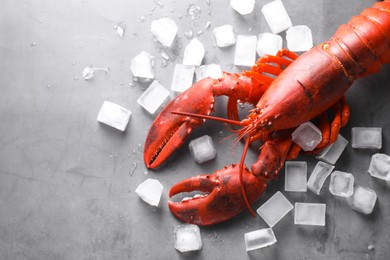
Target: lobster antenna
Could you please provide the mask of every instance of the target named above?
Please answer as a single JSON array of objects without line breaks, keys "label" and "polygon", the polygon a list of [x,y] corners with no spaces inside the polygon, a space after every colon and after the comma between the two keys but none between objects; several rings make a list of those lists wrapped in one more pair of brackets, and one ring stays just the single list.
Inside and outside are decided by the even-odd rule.
[{"label": "lobster antenna", "polygon": [[257,217],[256,216],[249,202],[245,189],[243,181],[243,174],[244,162],[249,146],[250,140],[250,136],[248,136],[247,140],[246,138],[244,149],[241,158],[239,166],[240,181],[241,191],[242,194],[247,207],[249,211],[252,215],[253,217]]},{"label": "lobster antenna", "polygon": [[229,125],[241,126],[245,126],[245,124],[240,121],[238,121],[222,118],[213,116],[197,114],[193,113],[183,112],[177,111],[173,111],[170,113],[185,116],[195,117],[196,118],[207,119],[221,122],[231,124]]}]

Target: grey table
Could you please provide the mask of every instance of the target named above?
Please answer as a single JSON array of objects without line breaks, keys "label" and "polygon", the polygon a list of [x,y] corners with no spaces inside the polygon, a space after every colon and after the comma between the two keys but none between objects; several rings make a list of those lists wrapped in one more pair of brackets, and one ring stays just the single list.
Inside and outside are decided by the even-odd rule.
[{"label": "grey table", "polygon": [[[375,189],[379,197],[372,215],[366,216],[351,210],[342,199],[333,197],[328,191],[328,181],[321,194],[284,192],[284,177],[271,183],[261,199],[252,206],[256,209],[277,191],[282,191],[291,202],[318,202],[327,204],[326,227],[309,227],[293,225],[293,211],[273,228],[278,240],[275,245],[249,253],[245,252],[244,233],[268,226],[260,217],[254,218],[247,211],[226,223],[201,229],[203,248],[198,253],[182,254],[175,250],[173,243],[173,227],[181,223],[172,216],[167,206],[167,192],[174,183],[194,175],[211,172],[240,160],[241,143],[233,155],[231,141],[218,142],[229,134],[222,123],[208,122],[193,133],[192,138],[207,134],[213,137],[218,151],[217,159],[202,165],[196,165],[188,150],[188,143],[162,167],[155,171],[148,171],[143,164],[143,142],[153,119],[135,102],[144,90],[138,83],[131,85],[132,77],[129,67],[131,59],[143,50],[156,57],[155,74],[160,83],[169,89],[175,63],[181,63],[184,46],[190,41],[185,35],[191,28],[194,32],[203,31],[198,37],[204,44],[207,51],[203,64],[219,63],[224,71],[240,72],[233,64],[234,47],[225,49],[214,47],[213,28],[228,23],[234,26],[236,34],[256,35],[269,30],[260,9],[267,1],[256,1],[255,11],[244,18],[229,7],[227,0],[196,1],[202,12],[193,20],[186,13],[191,1],[187,0],[125,1],[82,0],[60,1],[23,1],[1,0],[0,8],[0,259],[288,259],[389,259],[390,217],[389,183],[369,177],[367,171],[371,156],[376,151],[352,149],[349,145],[336,165],[336,169],[353,173],[358,184]],[[340,133],[350,141],[352,126],[374,126],[383,128],[383,147],[380,152],[389,154],[390,119],[389,65],[378,74],[360,79],[346,95],[352,112],[350,122]],[[340,25],[376,1],[285,0],[284,3],[294,25],[306,24],[312,29],[315,45],[328,39]],[[175,59],[166,67],[162,66],[161,45],[153,40],[150,30],[150,21],[164,16],[172,17],[179,26]],[[127,129],[124,133],[98,123],[95,117],[105,99],[128,108],[133,114]],[[154,208],[141,201],[134,191],[139,184],[148,177],[158,179],[165,187],[159,208]],[[109,74],[98,73],[92,81],[84,81],[81,74],[83,67],[91,66],[111,68]],[[125,35],[121,39],[112,28],[121,21],[127,25]],[[309,174],[318,160],[307,155],[301,155],[299,160],[307,160]],[[216,115],[225,116],[224,99],[216,105]],[[258,155],[255,148],[248,153],[247,164],[253,163]],[[207,22],[211,23],[210,28],[205,29]]]}]

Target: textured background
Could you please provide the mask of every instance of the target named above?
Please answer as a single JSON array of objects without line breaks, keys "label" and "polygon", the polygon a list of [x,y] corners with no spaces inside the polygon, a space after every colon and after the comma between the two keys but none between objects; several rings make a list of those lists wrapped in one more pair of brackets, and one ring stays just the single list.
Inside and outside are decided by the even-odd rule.
[{"label": "textured background", "polygon": [[[252,218],[247,211],[227,223],[201,229],[203,245],[202,251],[183,255],[174,249],[172,227],[181,223],[170,214],[167,205],[169,187],[180,180],[202,173],[208,173],[239,160],[242,144],[232,156],[230,141],[218,142],[229,134],[222,124],[210,121],[193,133],[192,138],[207,134],[214,138],[218,153],[217,159],[202,165],[195,164],[188,150],[188,142],[159,171],[147,171],[143,164],[143,142],[153,119],[135,102],[144,90],[137,84],[131,86],[130,60],[143,50],[156,57],[155,76],[169,90],[175,63],[181,63],[184,47],[190,41],[183,34],[191,29],[195,32],[205,30],[199,37],[207,51],[203,64],[219,63],[223,70],[237,72],[241,70],[233,65],[234,48],[221,49],[214,47],[213,28],[228,23],[233,25],[237,34],[257,34],[269,30],[260,9],[268,1],[257,0],[254,13],[243,17],[230,8],[227,0],[196,1],[202,12],[194,21],[186,13],[191,1],[187,0],[146,1],[120,0],[18,1],[0,0],[0,9],[0,259],[250,259],[388,259],[390,255],[390,214],[389,185],[368,175],[367,171],[371,156],[375,151],[353,149],[349,145],[337,164],[336,169],[353,173],[357,183],[375,189],[379,197],[373,215],[366,216],[351,210],[344,201],[330,195],[327,181],[321,194],[284,192],[284,176],[272,183],[262,197],[253,207],[257,208],[280,189],[291,202],[318,202],[327,204],[326,227],[294,226],[292,211],[273,228],[278,240],[276,245],[248,253],[245,252],[244,233],[268,226],[260,217]],[[383,128],[383,153],[390,154],[389,85],[390,66],[385,66],[379,74],[359,80],[347,94],[352,114],[350,121],[341,133],[350,141],[352,126],[374,126]],[[306,24],[312,29],[315,45],[328,39],[340,25],[364,8],[372,5],[375,1],[285,0],[284,3],[294,25]],[[177,22],[179,29],[175,52],[170,52],[175,61],[162,68],[161,45],[154,41],[149,29],[151,21],[167,15]],[[122,133],[97,122],[97,113],[105,99],[131,109],[133,114],[126,131]],[[136,186],[148,177],[156,178],[165,186],[160,206],[156,209],[142,202],[135,193]],[[83,68],[90,65],[110,68],[110,74],[98,73],[93,81],[83,81],[81,73]],[[113,28],[119,22],[126,22],[127,28],[124,38],[118,37]],[[313,169],[317,161],[309,156],[301,156],[301,160],[307,160],[309,174]],[[248,154],[247,165],[253,163],[258,154],[254,147]],[[223,99],[219,100],[216,115],[225,116]],[[209,20],[211,24],[209,29],[203,29]],[[369,250],[368,245],[373,245],[375,250]]]}]

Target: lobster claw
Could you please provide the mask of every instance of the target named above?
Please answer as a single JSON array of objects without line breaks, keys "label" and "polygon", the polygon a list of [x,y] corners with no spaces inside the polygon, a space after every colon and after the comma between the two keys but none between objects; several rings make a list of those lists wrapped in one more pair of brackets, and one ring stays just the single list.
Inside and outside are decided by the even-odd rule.
[{"label": "lobster claw", "polygon": [[[216,224],[230,219],[238,214],[247,208],[247,206],[242,195],[240,177],[240,168],[237,163],[216,171],[212,174],[200,175],[182,181],[173,186],[169,192],[169,196],[171,197],[179,193],[197,191],[206,192],[207,194],[196,196],[193,198],[187,198],[180,202],[169,201],[168,204],[171,211],[177,218],[184,222],[190,223],[203,226]],[[245,166],[242,175],[243,182],[249,203],[252,203],[260,197],[266,187],[266,179],[263,175],[258,176],[254,176]]]}]

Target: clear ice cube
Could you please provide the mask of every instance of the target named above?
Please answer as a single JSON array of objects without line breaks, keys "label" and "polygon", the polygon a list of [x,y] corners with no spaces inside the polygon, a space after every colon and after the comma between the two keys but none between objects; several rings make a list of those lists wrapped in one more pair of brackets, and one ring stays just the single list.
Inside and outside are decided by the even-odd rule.
[{"label": "clear ice cube", "polygon": [[372,156],[368,171],[369,172],[371,176],[387,181],[390,181],[390,156],[389,156],[385,154],[377,153]]},{"label": "clear ice cube", "polygon": [[174,227],[174,241],[175,247],[178,251],[183,252],[187,252],[200,250],[202,247],[202,242],[199,228],[197,225],[189,224],[185,224],[181,225],[178,225]]},{"label": "clear ice cube", "polygon": [[141,78],[149,79],[153,79],[154,77],[153,67],[154,61],[154,57],[148,53],[144,51],[143,51],[132,59],[131,62],[130,68],[134,77]]},{"label": "clear ice cube", "polygon": [[294,142],[300,146],[304,151],[311,151],[321,142],[322,138],[322,134],[320,130],[314,124],[310,122],[308,122],[301,124],[292,134],[292,138]]},{"label": "clear ice cube", "polygon": [[344,172],[338,171],[334,171],[331,175],[329,187],[329,191],[335,196],[348,197],[352,195],[354,191],[354,177],[352,174]]},{"label": "clear ice cube", "polygon": [[279,191],[278,191],[268,200],[261,206],[258,208],[256,212],[260,215],[269,226],[272,227],[278,222],[289,212],[293,209],[293,206],[283,194]]},{"label": "clear ice cube", "polygon": [[197,38],[193,38],[190,42],[186,47],[184,52],[183,63],[184,65],[188,65],[197,66],[201,65],[203,59],[205,54],[205,49],[203,45]]},{"label": "clear ice cube", "polygon": [[257,230],[246,233],[245,234],[245,239],[246,251],[249,251],[258,249],[266,247],[276,243],[277,241],[273,231],[272,228],[266,228],[264,229]]},{"label": "clear ice cube", "polygon": [[364,214],[371,214],[374,208],[377,198],[376,192],[373,190],[365,187],[359,186],[358,185],[354,187],[354,191],[353,195],[347,198],[347,201],[350,207],[354,210],[360,212]]},{"label": "clear ice cube", "polygon": [[178,28],[174,20],[171,19],[167,17],[162,18],[158,19],[152,21],[151,26],[151,32],[156,39],[163,45],[167,47],[171,47],[174,40],[176,36]]},{"label": "clear ice cube", "polygon": [[131,111],[125,108],[114,103],[105,100],[98,114],[97,121],[108,125],[121,131],[124,131],[126,128],[131,116]]},{"label": "clear ice cube", "polygon": [[270,28],[272,33],[277,34],[287,29],[292,26],[292,23],[290,18],[281,0],[275,0],[263,6],[262,11],[263,14]]},{"label": "clear ice cube", "polygon": [[261,33],[258,35],[257,48],[257,52],[260,57],[261,57],[267,54],[272,55],[276,55],[279,50],[282,49],[283,41],[282,36],[271,33]]},{"label": "clear ice cube", "polygon": [[341,155],[348,144],[348,141],[343,137],[339,134],[337,139],[336,142],[330,145],[316,156],[316,158],[333,165],[335,164]]},{"label": "clear ice cube", "polygon": [[324,183],[327,178],[331,173],[333,170],[335,166],[328,164],[324,162],[318,162],[316,166],[310,176],[307,185],[308,189],[315,193],[315,194],[319,195],[322,187]]},{"label": "clear ice cube", "polygon": [[193,82],[195,67],[181,64],[176,64],[175,67],[171,86],[171,90],[177,94],[183,92],[192,86]]},{"label": "clear ice cube", "polygon": [[220,65],[214,64],[207,64],[209,65],[204,65],[200,66],[195,69],[196,79],[196,81],[209,77],[214,79],[218,79],[222,77],[223,75]]},{"label": "clear ice cube", "polygon": [[235,50],[234,60],[234,64],[238,66],[241,66],[250,67],[254,65],[256,60],[256,51],[257,37],[252,35],[238,35],[237,38]]},{"label": "clear ice cube", "polygon": [[301,203],[297,202],[296,204],[295,202],[295,211],[294,224],[299,225],[308,225],[325,226],[326,206],[326,204],[314,203]]},{"label": "clear ice cube", "polygon": [[307,190],[307,162],[301,161],[286,161],[285,166],[285,191],[296,192],[306,192]]},{"label": "clear ice cube", "polygon": [[213,33],[216,41],[216,45],[221,48],[230,46],[235,44],[236,43],[236,39],[233,31],[233,27],[230,25],[224,25],[214,28]]},{"label": "clear ice cube", "polygon": [[140,105],[152,115],[153,115],[168,101],[170,92],[165,88],[157,81],[156,80],[152,82],[152,83],[137,100],[137,103]]},{"label": "clear ice cube", "polygon": [[242,15],[246,15],[249,14],[253,11],[255,3],[255,0],[231,0],[230,3],[231,7],[236,11]]},{"label": "clear ice cube", "polygon": [[373,149],[381,149],[382,145],[382,128],[374,127],[353,127],[352,130],[352,148]]},{"label": "clear ice cube", "polygon": [[204,136],[197,138],[193,140],[189,143],[189,148],[192,155],[196,163],[201,164],[210,160],[214,159],[216,156],[217,152],[214,146],[213,141],[211,137],[207,135],[204,135]]},{"label": "clear ice cube", "polygon": [[142,200],[150,205],[155,206],[157,207],[160,201],[161,195],[162,195],[163,187],[161,183],[157,180],[149,178],[140,184],[139,184],[135,191]]},{"label": "clear ice cube", "polygon": [[294,26],[289,28],[286,32],[287,48],[291,51],[297,52],[301,52],[310,50],[313,46],[313,40],[311,31],[309,27],[305,25],[297,25],[299,26]]}]

